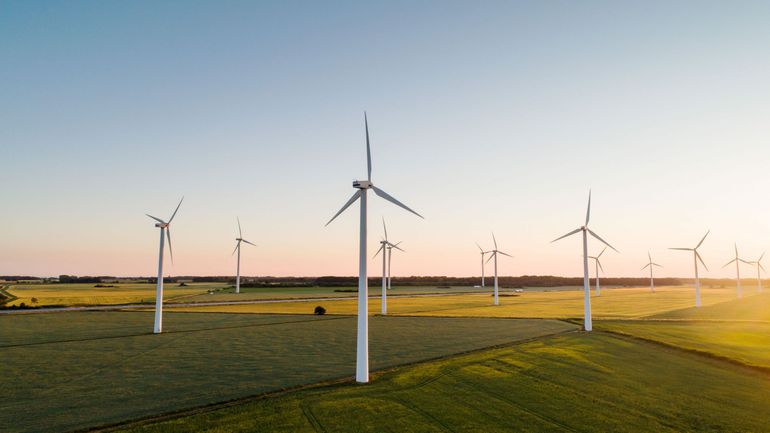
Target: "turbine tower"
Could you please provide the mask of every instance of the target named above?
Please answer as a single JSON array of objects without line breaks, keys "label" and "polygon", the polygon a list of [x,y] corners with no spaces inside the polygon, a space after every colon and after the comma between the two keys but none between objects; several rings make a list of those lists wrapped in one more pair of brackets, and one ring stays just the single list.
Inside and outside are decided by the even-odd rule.
[{"label": "turbine tower", "polygon": [[708,271],[708,269],[697,250],[702,244],[707,236],[710,232],[709,229],[700,241],[694,248],[668,248],[672,250],[692,251],[694,255],[694,266],[696,299],[695,306],[700,308],[701,304],[700,287],[698,269],[698,261],[700,261],[704,268]]},{"label": "turbine tower", "polygon": [[156,221],[155,227],[160,228],[159,256],[158,263],[158,275],[156,289],[156,301],[154,327],[153,333],[158,334],[162,332],[162,318],[163,296],[163,270],[164,248],[164,243],[166,236],[168,240],[169,251],[172,264],[173,264],[173,255],[170,231],[170,225],[174,218],[184,198],[183,196],[178,205],[167,222],[148,214],[147,216]]},{"label": "turbine tower", "polygon": [[740,258],[738,252],[737,248],[737,244],[738,243],[734,244],[735,248],[735,258],[730,261],[723,266],[723,268],[735,262],[736,268],[736,286],[737,296],[739,299],[742,298],[742,289],[740,279],[740,273],[739,262],[743,262],[750,265],[750,262]]},{"label": "turbine tower", "polygon": [[381,246],[380,247],[374,256],[375,259],[380,252],[383,252],[382,277],[381,312],[382,316],[387,314],[387,290],[389,290],[390,278],[390,271],[391,249],[394,247],[400,250],[397,244],[391,244],[388,240],[387,229],[383,217],[384,239],[380,241]]},{"label": "turbine tower", "polygon": [[357,337],[356,381],[360,383],[367,383],[369,379],[368,352],[368,309],[367,254],[367,192],[370,188],[380,197],[422,218],[422,216],[374,185],[371,180],[372,167],[367,115],[364,111],[365,123],[367,158],[367,180],[354,180],[353,187],[357,190],[353,195],[333,217],[326,224],[327,226],[352,204],[360,199],[359,273],[358,292]]},{"label": "turbine tower", "polygon": [[484,288],[485,286],[485,261],[484,259],[486,254],[490,253],[490,251],[484,251],[482,247],[477,243],[476,244],[480,251],[481,257],[481,287]]},{"label": "turbine tower", "polygon": [[582,231],[583,245],[583,259],[584,281],[584,331],[592,331],[592,323],[590,297],[590,288],[588,262],[588,236],[589,234],[613,250],[619,252],[617,250],[588,228],[588,224],[590,219],[591,197],[591,191],[589,190],[588,206],[586,215],[585,224],[578,228],[562,236],[551,241],[552,243]]},{"label": "turbine tower", "polygon": [[395,244],[390,244],[387,246],[388,258],[388,267],[387,271],[388,279],[388,285],[387,290],[391,290],[392,288],[391,266],[392,262],[392,253],[393,247],[403,252],[406,252],[399,247],[401,240]]},{"label": "turbine tower", "polygon": [[494,249],[487,252],[492,254],[487,261],[488,262],[494,258],[494,305],[499,305],[498,273],[497,259],[498,253],[508,257],[513,257],[508,254],[498,250],[498,248],[494,234],[493,232],[492,234],[494,246]]},{"label": "turbine tower", "polygon": [[596,256],[588,256],[595,261],[595,270],[596,274],[595,279],[596,297],[601,295],[599,271],[604,272],[600,260],[601,255],[606,251],[606,247]]},{"label": "turbine tower", "polygon": [[245,243],[253,246],[257,246],[256,245],[242,238],[242,232],[240,222],[238,217],[237,219],[239,235],[236,239],[236,245],[231,256],[237,252],[236,283],[235,293],[238,294],[240,293],[240,265],[241,247],[241,243]]},{"label": "turbine tower", "polygon": [[764,267],[762,266],[761,261],[765,255],[764,251],[761,256],[755,261],[748,262],[746,263],[756,265],[757,271],[757,291],[758,293],[762,293],[763,291],[761,279],[761,275],[760,271],[765,271]]},{"label": "turbine tower", "polygon": [[648,264],[641,268],[641,270],[643,270],[648,267],[649,267],[650,271],[650,291],[654,293],[655,292],[654,283],[653,272],[653,268],[654,266],[661,267],[663,267],[662,266],[652,261],[650,254],[648,250]]}]

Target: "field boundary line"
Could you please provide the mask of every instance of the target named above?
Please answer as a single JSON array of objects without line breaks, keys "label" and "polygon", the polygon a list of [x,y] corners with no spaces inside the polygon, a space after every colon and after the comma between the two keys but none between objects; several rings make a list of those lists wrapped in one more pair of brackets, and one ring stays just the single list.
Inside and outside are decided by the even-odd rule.
[{"label": "field boundary line", "polygon": [[[199,414],[209,413],[222,409],[279,397],[292,393],[309,390],[316,390],[320,391],[326,388],[332,388],[345,384],[351,384],[356,386],[353,374],[312,383],[279,389],[223,401],[171,411],[139,418],[98,426],[74,430],[70,433],[107,433],[133,427],[137,427]],[[491,351],[525,344],[544,339],[556,337],[582,331],[578,329],[570,329],[519,340],[484,347],[392,366],[370,371],[370,375],[375,378],[400,369],[417,366],[423,364],[447,360],[486,351]]]}]

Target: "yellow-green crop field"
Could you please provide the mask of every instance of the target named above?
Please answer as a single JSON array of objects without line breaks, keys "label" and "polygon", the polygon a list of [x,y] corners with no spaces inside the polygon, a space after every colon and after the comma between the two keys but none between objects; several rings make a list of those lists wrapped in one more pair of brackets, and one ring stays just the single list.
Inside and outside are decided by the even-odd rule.
[{"label": "yellow-green crop field", "polygon": [[[13,285],[5,291],[18,298],[6,304],[9,306],[23,304],[34,306],[71,306],[94,305],[110,305],[149,302],[154,302],[156,285],[147,283],[117,283],[110,287],[95,287],[97,284],[35,284]],[[173,283],[167,283],[164,287],[164,299],[169,300],[204,293],[212,289],[218,289],[226,286],[225,284],[213,283],[189,283],[183,287]]]},{"label": "yellow-green crop field", "polygon": [[[463,317],[573,318],[581,318],[583,314],[583,291],[526,291],[513,296],[509,293],[500,297],[500,305],[492,306],[492,295],[480,294],[409,297],[388,297],[388,315],[406,315]],[[605,289],[600,296],[591,295],[592,310],[595,318],[639,318],[674,310],[688,308],[694,304],[694,292],[692,288],[682,287],[660,287],[652,294],[648,288]],[[317,305],[323,306],[329,314],[353,315],[357,310],[357,301],[353,299],[334,300],[210,306],[175,308],[173,311],[284,314],[311,314]],[[702,292],[703,305],[710,305],[734,299],[735,291],[731,289],[707,289]],[[380,299],[369,298],[369,314],[380,314]],[[375,296],[380,291],[375,289],[369,293]]]}]

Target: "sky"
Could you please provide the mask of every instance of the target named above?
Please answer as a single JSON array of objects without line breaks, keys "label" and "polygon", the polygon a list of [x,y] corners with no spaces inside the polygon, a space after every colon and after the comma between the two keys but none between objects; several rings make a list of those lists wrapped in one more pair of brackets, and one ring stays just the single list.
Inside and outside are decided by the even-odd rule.
[{"label": "sky", "polygon": [[[770,165],[770,2],[659,1],[639,2],[591,1],[419,1],[366,2],[140,1],[3,1],[0,14],[0,275],[155,275],[159,231],[145,213],[168,218],[181,197],[186,197],[172,226],[174,261],[166,275],[233,275],[237,216],[247,239],[259,246],[243,248],[242,274],[285,276],[356,275],[358,262],[358,210],[352,207],[327,227],[323,226],[354,192],[350,181],[367,176],[363,113],[368,112],[373,158],[372,182],[426,217],[422,220],[370,194],[368,257],[377,249],[385,217],[392,241],[404,241],[392,264],[394,275],[480,275],[479,253],[474,241],[489,249],[493,230],[501,250],[515,256],[499,260],[500,275],[582,275],[580,236],[549,242],[583,223],[589,188],[593,191],[591,228],[621,252],[605,252],[603,263],[607,276],[642,276],[648,250],[663,267],[660,276],[691,277],[693,256],[667,247],[693,247],[708,229],[712,230],[701,249],[710,277],[734,277],[734,268],[721,266],[732,258],[734,242],[746,259],[755,259],[770,246]],[[370,258],[371,275],[378,275],[381,262]],[[596,254],[602,245],[591,239],[589,251]]]}]

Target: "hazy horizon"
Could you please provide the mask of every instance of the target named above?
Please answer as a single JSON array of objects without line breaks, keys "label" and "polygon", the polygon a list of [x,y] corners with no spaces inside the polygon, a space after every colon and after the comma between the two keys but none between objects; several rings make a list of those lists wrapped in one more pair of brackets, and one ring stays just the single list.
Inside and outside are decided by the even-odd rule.
[{"label": "hazy horizon", "polygon": [[[700,251],[710,270],[700,270],[703,278],[734,278],[735,268],[721,266],[733,258],[734,241],[747,260],[755,260],[770,244],[770,206],[761,197],[770,187],[765,165],[770,158],[770,56],[770,2],[666,2],[487,2],[291,3],[215,2],[4,2],[0,16],[0,143],[0,203],[0,275],[153,275],[157,270],[158,232],[145,213],[168,218],[182,195],[186,198],[172,226],[174,261],[163,270],[168,275],[234,275],[236,217],[240,217],[245,237],[259,247],[243,246],[241,274],[285,276],[356,275],[358,262],[358,208],[354,205],[325,229],[324,225],[352,194],[351,180],[366,176],[363,111],[368,110],[375,184],[425,216],[424,221],[370,194],[368,257],[376,252],[385,216],[392,241],[402,241],[406,253],[393,253],[393,275],[480,275],[477,242],[490,249],[494,230],[500,249],[516,257],[499,260],[500,275],[582,275],[580,235],[551,244],[551,240],[583,224],[589,187],[594,193],[590,227],[622,253],[606,252],[602,261],[608,276],[644,278],[648,249],[663,267],[656,275],[692,278],[692,254],[666,248],[693,247],[708,229],[712,231]],[[370,259],[369,275],[379,274],[381,261]],[[744,266],[740,276],[754,278],[754,268]],[[589,254],[598,253],[601,245],[591,240]]]}]

